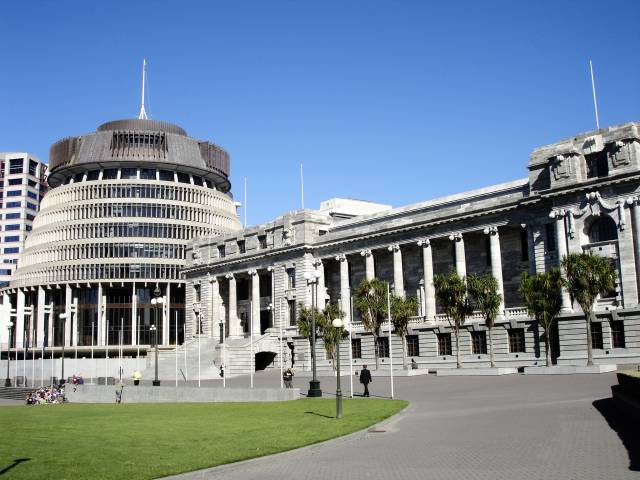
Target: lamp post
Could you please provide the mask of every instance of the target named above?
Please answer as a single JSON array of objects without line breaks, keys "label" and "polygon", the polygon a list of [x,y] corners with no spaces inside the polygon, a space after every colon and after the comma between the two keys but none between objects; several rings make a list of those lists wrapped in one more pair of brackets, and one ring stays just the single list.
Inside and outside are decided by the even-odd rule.
[{"label": "lamp post", "polygon": [[155,352],[155,378],[151,385],[155,386],[160,386],[160,381],[158,378],[158,329],[157,325],[159,321],[159,317],[158,313],[160,308],[164,302],[164,299],[161,295],[159,287],[155,287],[154,294],[155,298],[151,299],[151,303],[155,313],[154,313],[156,325],[151,325],[150,331],[154,332]]},{"label": "lamp post", "polygon": [[343,417],[342,392],[341,388],[340,367],[340,342],[342,335],[342,330],[344,326],[343,320],[339,318],[335,318],[332,322],[333,328],[339,329],[339,333],[338,340],[336,348],[337,360],[336,364],[337,370],[336,398],[336,419],[340,419]]},{"label": "lamp post", "polygon": [[65,350],[66,336],[66,325],[67,313],[62,313],[58,316],[62,321],[62,335],[63,337],[62,342],[62,346],[61,369],[61,377],[60,382],[65,384],[64,367]]},{"label": "lamp post", "polygon": [[158,357],[157,334],[157,328],[156,326],[152,324],[149,329],[153,334],[154,341],[155,345],[155,378],[152,383],[153,386],[160,386],[160,382],[158,378]]},{"label": "lamp post", "polygon": [[7,324],[8,335],[7,352],[7,370],[4,387],[11,387],[10,370],[10,358],[11,338],[13,322],[10,320]]},{"label": "lamp post", "polygon": [[314,269],[313,274],[305,273],[305,278],[308,286],[311,286],[312,300],[311,323],[311,348],[312,370],[312,379],[310,382],[310,387],[308,391],[308,397],[322,397],[322,391],[320,388],[320,383],[317,379],[316,372],[316,332],[315,315],[317,299],[317,283],[321,273]]}]

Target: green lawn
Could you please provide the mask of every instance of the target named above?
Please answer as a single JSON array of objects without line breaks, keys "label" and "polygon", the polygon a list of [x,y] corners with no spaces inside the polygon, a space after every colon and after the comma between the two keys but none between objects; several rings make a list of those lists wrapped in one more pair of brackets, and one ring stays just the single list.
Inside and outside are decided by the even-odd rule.
[{"label": "green lawn", "polygon": [[[5,407],[0,408],[0,474],[3,478],[46,479],[147,479],[214,466],[283,451],[329,439],[362,429],[394,414],[407,405],[406,401],[376,400],[344,400],[344,419],[335,420],[335,399],[302,399],[297,401],[265,403],[83,405],[79,404]],[[17,463],[17,459],[29,459]]]}]

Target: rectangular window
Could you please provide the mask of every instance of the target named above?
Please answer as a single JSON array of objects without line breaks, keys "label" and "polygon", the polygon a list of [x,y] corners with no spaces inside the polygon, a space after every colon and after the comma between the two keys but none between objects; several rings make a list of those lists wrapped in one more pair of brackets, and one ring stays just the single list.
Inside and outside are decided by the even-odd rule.
[{"label": "rectangular window", "polygon": [[238,247],[238,251],[241,255],[242,254],[246,253],[246,244],[244,240],[241,240],[237,242]]},{"label": "rectangular window", "polygon": [[11,242],[17,242],[21,239],[20,238],[19,236],[5,236],[4,238],[4,242],[8,243]]},{"label": "rectangular window", "polygon": [[30,160],[29,163],[29,175],[36,176],[38,163],[35,161],[34,160]]},{"label": "rectangular window", "polygon": [[30,198],[38,200],[38,194],[34,192],[28,191],[27,192],[27,196]]},{"label": "rectangular window", "polygon": [[105,169],[104,171],[103,169],[103,174],[102,179],[104,180],[108,180],[117,179],[117,169]]},{"label": "rectangular window", "polygon": [[178,182],[183,183],[190,184],[190,176],[187,174],[179,172],[177,172],[177,176]]},{"label": "rectangular window", "polygon": [[37,205],[27,202],[27,208],[32,210],[37,211]]},{"label": "rectangular window", "polygon": [[482,331],[471,331],[472,349],[472,354],[478,355],[487,353],[486,332]]},{"label": "rectangular window", "polygon": [[12,190],[7,192],[7,197],[16,196],[20,196],[22,195],[22,191],[20,190]]},{"label": "rectangular window", "polygon": [[[32,221],[34,220],[35,216],[31,214],[26,214],[26,219]],[[20,218],[18,217],[17,217],[15,218]],[[9,218],[8,216],[7,218]]]},{"label": "rectangular window", "polygon": [[9,174],[18,174],[23,173],[23,159],[11,159],[10,162]]},{"label": "rectangular window", "polygon": [[166,181],[173,182],[174,180],[174,171],[160,170],[159,173],[159,179],[162,181]]},{"label": "rectangular window", "polygon": [[36,188],[37,190],[37,185],[38,185],[36,181],[30,180],[28,180],[28,186],[33,187],[31,188]]},{"label": "rectangular window", "polygon": [[193,286],[194,290],[194,302],[199,303],[201,302],[201,292],[200,285],[196,284]]},{"label": "rectangular window", "polygon": [[5,230],[9,231],[14,230],[18,230],[20,229],[20,225],[18,224],[7,224]]},{"label": "rectangular window", "polygon": [[611,332],[612,348],[626,348],[625,336],[624,325],[623,321],[617,320],[611,320],[610,323]]},{"label": "rectangular window", "polygon": [[546,247],[547,252],[552,252],[556,251],[556,242],[555,223],[549,223],[545,225]]},{"label": "rectangular window", "polygon": [[591,154],[585,155],[585,160],[587,168],[587,178],[594,178],[603,177],[608,175],[608,162],[607,153],[604,149],[603,151]]},{"label": "rectangular window", "polygon": [[529,259],[528,236],[528,231],[526,227],[521,229],[520,234],[521,261],[528,261]]},{"label": "rectangular window", "polygon": [[510,353],[520,353],[525,352],[525,337],[523,328],[517,328],[508,330],[509,342]]},{"label": "rectangular window", "polygon": [[438,354],[442,356],[448,356],[452,354],[451,333],[437,333],[438,343]]},{"label": "rectangular window", "polygon": [[19,253],[19,247],[10,247],[8,248],[4,248],[3,251],[4,254],[10,254]]},{"label": "rectangular window", "polygon": [[218,253],[218,258],[225,258],[226,254],[224,245],[221,245],[217,247]]},{"label": "rectangular window", "polygon": [[419,345],[419,339],[418,335],[406,335],[407,349],[407,353],[409,357],[416,357],[420,356]]},{"label": "rectangular window", "polygon": [[137,177],[137,169],[135,168],[122,168],[121,170],[121,174],[120,178],[123,179],[136,179]]},{"label": "rectangular window", "polygon": [[297,316],[296,305],[295,300],[289,300],[288,302],[289,318],[289,326],[296,326],[297,324]]},{"label": "rectangular window", "polygon": [[389,356],[389,342],[388,337],[379,337],[377,340],[376,344],[376,348],[378,353],[378,357],[381,358],[388,358]]},{"label": "rectangular window", "polygon": [[21,178],[15,178],[13,179],[9,179],[8,181],[8,185],[22,185],[23,181]]},{"label": "rectangular window", "polygon": [[592,349],[603,349],[603,343],[602,322],[591,322],[592,338]]},{"label": "rectangular window", "polygon": [[5,214],[5,219],[19,219],[20,217],[20,213],[9,213]]},{"label": "rectangular window", "polygon": [[99,177],[100,171],[98,170],[92,170],[87,173],[87,181],[97,181]]},{"label": "rectangular window", "polygon": [[287,270],[286,268],[287,278],[287,283],[288,289],[293,289],[296,287],[295,274],[295,268],[288,268]]},{"label": "rectangular window", "polygon": [[267,239],[266,235],[259,235],[258,238],[258,245],[259,249],[263,250],[267,248]]},{"label": "rectangular window", "polygon": [[357,359],[358,359],[362,358],[361,347],[361,339],[357,338],[358,339],[352,338],[351,342],[352,352],[352,358]]},{"label": "rectangular window", "polygon": [[15,202],[6,202],[5,207],[6,208],[20,208],[21,206],[21,202],[17,202],[13,201]]},{"label": "rectangular window", "polygon": [[140,178],[142,179],[151,180],[155,180],[156,178],[156,170],[154,169],[143,168],[141,169],[140,170]]}]

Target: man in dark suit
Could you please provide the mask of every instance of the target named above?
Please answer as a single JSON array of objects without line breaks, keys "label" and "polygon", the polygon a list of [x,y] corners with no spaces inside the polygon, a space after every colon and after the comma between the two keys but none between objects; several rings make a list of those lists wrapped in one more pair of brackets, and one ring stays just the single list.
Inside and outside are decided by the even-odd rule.
[{"label": "man in dark suit", "polygon": [[360,373],[360,378],[359,376],[360,381],[364,386],[364,391],[363,395],[364,397],[368,397],[370,396],[368,388],[368,384],[372,382],[371,372],[367,369],[367,365],[363,365],[363,367]]}]

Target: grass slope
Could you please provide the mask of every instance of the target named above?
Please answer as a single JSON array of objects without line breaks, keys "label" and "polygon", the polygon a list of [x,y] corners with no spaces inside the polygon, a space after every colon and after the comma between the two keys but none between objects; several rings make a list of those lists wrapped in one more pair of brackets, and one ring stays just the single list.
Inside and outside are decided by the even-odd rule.
[{"label": "grass slope", "polygon": [[[335,420],[335,399],[303,399],[291,402],[206,404],[173,404],[69,405],[29,407],[0,407],[0,473],[4,478],[39,479],[149,479],[213,466],[280,452],[347,434],[364,428],[392,415],[406,406],[408,402],[385,400],[344,400],[344,419]],[[30,459],[16,464],[17,459]]]}]

